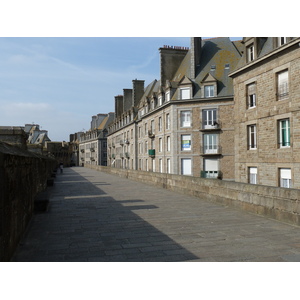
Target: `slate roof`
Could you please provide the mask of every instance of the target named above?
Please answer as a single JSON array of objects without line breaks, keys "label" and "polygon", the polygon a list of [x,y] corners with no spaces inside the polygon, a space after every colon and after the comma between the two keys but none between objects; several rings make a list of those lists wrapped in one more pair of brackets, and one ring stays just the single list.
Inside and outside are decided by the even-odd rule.
[{"label": "slate roof", "polygon": [[[196,78],[192,79],[194,86],[194,98],[201,98],[201,83],[206,76],[210,74],[217,80],[218,88],[217,87],[219,97],[233,95],[233,88],[232,79],[228,77],[228,74],[234,70],[237,64],[240,59],[241,55],[238,49],[241,49],[241,41],[232,42],[228,37],[224,37],[220,38],[217,38],[202,40],[202,45],[200,63],[196,71]],[[190,74],[191,67],[190,63],[191,59],[191,51],[190,49],[172,80],[179,82],[184,75],[191,79],[191,72]],[[172,99],[176,99],[177,95],[175,93]],[[229,67],[225,68],[228,63]]]}]

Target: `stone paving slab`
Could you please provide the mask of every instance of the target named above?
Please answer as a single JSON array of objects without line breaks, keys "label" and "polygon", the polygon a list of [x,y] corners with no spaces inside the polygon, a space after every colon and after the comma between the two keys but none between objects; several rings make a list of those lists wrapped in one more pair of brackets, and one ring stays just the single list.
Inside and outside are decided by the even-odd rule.
[{"label": "stone paving slab", "polygon": [[47,212],[35,214],[12,260],[16,262],[130,262],[165,262],[169,261],[218,262],[264,262],[300,261],[300,228],[271,219],[206,201],[206,200],[184,195],[112,175],[81,167],[64,168],[64,173],[57,175],[54,186],[50,188],[50,204]]}]

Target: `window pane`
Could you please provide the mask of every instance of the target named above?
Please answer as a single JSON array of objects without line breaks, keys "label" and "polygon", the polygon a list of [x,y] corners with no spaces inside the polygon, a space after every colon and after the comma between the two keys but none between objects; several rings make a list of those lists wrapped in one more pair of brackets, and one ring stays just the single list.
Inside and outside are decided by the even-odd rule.
[{"label": "window pane", "polygon": [[212,85],[208,85],[210,86],[205,86],[204,89],[204,97],[206,98],[215,96],[214,95],[214,86]]}]

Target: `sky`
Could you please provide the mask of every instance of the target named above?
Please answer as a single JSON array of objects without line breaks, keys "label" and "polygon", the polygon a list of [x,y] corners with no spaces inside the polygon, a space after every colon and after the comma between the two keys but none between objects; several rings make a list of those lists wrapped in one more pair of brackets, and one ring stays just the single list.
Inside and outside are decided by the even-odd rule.
[{"label": "sky", "polygon": [[155,79],[159,79],[159,48],[164,45],[183,46],[190,47],[190,37],[156,37],[41,37],[0,37],[0,126],[23,126],[27,124],[39,124],[41,129],[48,131],[49,138],[53,141],[69,140],[69,135],[76,132],[89,130],[92,114],[114,112],[114,97],[119,94],[123,94],[123,88],[132,88],[132,79],[145,80],[145,86]]}]

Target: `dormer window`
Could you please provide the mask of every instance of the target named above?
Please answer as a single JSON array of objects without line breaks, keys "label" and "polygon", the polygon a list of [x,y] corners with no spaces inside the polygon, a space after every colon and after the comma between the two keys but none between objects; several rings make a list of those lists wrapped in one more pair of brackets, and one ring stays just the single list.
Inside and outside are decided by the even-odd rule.
[{"label": "dormer window", "polygon": [[204,86],[204,96],[205,98],[214,97],[214,85],[208,85]]},{"label": "dormer window", "polygon": [[279,37],[277,38],[278,40],[277,39],[278,46],[281,46],[287,43],[287,38],[285,37]]},{"label": "dormer window", "polygon": [[170,101],[170,91],[167,91],[165,94],[165,101],[168,102]]},{"label": "dormer window", "polygon": [[203,98],[207,98],[216,97],[217,95],[217,81],[209,72],[204,78],[201,83],[202,85],[202,93],[201,93]]},{"label": "dormer window", "polygon": [[247,50],[247,62],[249,62],[253,61],[255,57],[254,52],[255,54],[254,49],[255,51],[254,46],[254,44],[252,44],[248,46],[246,50]]},{"label": "dormer window", "polygon": [[161,106],[162,104],[162,96],[161,94],[158,98],[158,105]]},{"label": "dormer window", "polygon": [[191,99],[191,97],[190,88],[180,88],[180,99],[182,100],[187,99]]}]

